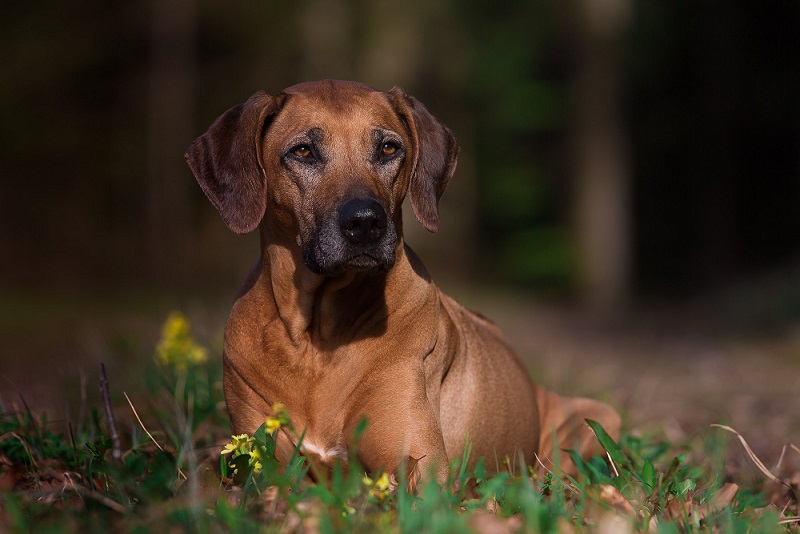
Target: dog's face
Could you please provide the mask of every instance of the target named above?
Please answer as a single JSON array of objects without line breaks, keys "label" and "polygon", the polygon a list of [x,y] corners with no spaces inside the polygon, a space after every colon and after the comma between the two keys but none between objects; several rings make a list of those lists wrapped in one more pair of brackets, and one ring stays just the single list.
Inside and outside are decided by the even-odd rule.
[{"label": "dog's face", "polygon": [[281,110],[274,118],[263,141],[263,158],[269,182],[267,212],[279,227],[296,235],[302,248],[305,263],[313,272],[334,276],[344,270],[385,270],[393,266],[398,239],[400,206],[408,187],[410,166],[406,164],[407,148],[412,145],[410,134],[385,94],[357,86],[338,87],[313,84],[289,89]]},{"label": "dog's face", "polygon": [[229,227],[238,232],[249,232],[262,222],[262,231],[293,237],[302,250],[304,264],[315,273],[331,276],[347,271],[386,271],[393,265],[401,231],[401,205],[408,192],[417,219],[432,232],[438,228],[437,203],[455,167],[458,148],[453,135],[418,102],[397,89],[382,93],[358,83],[327,81],[296,85],[275,97],[259,92],[246,103],[229,110],[189,147],[186,157],[200,184]]}]

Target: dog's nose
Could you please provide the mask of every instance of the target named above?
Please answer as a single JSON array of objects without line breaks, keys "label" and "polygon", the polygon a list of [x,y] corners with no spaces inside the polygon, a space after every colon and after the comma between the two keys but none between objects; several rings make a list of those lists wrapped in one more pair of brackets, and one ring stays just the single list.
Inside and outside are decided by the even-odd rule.
[{"label": "dog's nose", "polygon": [[350,241],[357,244],[374,244],[385,234],[387,226],[387,218],[386,211],[380,203],[373,199],[355,199],[347,201],[340,210],[339,219],[342,234]]}]

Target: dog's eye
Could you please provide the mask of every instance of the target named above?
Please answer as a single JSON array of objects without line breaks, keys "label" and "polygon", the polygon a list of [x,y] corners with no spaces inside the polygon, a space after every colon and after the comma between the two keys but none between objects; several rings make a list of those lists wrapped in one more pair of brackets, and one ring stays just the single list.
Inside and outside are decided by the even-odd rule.
[{"label": "dog's eye", "polygon": [[392,159],[400,154],[402,150],[400,146],[396,143],[391,141],[383,142],[380,149],[379,157],[382,162],[386,162]]},{"label": "dog's eye", "polygon": [[313,158],[313,153],[311,149],[308,145],[299,145],[291,149],[290,153],[294,156],[300,159],[309,159]]},{"label": "dog's eye", "polygon": [[399,148],[396,144],[389,142],[383,144],[381,152],[385,156],[392,156],[397,152]]}]

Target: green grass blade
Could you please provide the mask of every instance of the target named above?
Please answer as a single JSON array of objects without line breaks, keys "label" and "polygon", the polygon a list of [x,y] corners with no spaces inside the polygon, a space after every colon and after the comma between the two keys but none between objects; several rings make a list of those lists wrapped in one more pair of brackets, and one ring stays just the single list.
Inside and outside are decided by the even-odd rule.
[{"label": "green grass blade", "polygon": [[617,444],[597,421],[586,419],[587,423],[593,431],[599,442],[608,453],[613,461],[617,464],[618,467],[627,466],[629,463],[628,459]]}]

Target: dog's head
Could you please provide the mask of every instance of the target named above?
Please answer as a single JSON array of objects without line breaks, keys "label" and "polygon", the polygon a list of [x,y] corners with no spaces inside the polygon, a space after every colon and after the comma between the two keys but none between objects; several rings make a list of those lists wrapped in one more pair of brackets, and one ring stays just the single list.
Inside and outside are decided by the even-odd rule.
[{"label": "dog's head", "polygon": [[394,263],[401,230],[401,204],[408,193],[415,216],[425,228],[434,233],[438,228],[438,201],[455,169],[458,149],[454,136],[420,103],[397,88],[384,93],[354,82],[324,81],[296,85],[273,97],[262,91],[224,113],[187,149],[186,158],[204,192],[233,231],[246,234],[262,224],[263,230],[296,239],[307,267],[318,274],[335,275],[347,270],[370,271],[388,270]]}]

